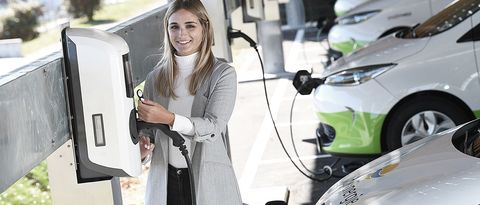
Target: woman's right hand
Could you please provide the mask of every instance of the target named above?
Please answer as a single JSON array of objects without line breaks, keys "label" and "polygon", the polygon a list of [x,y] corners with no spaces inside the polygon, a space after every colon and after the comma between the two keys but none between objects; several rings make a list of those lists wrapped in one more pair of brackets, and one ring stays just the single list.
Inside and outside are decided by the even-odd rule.
[{"label": "woman's right hand", "polygon": [[152,154],[153,150],[155,146],[152,142],[151,144],[150,138],[146,136],[141,136],[139,141],[140,145],[141,158],[142,160],[149,155]]},{"label": "woman's right hand", "polygon": [[138,114],[139,118],[144,121],[146,122],[155,123],[167,124],[173,127],[173,123],[175,118],[175,114],[169,111],[164,107],[158,103],[145,99],[143,101],[139,101],[138,108],[137,106]]}]

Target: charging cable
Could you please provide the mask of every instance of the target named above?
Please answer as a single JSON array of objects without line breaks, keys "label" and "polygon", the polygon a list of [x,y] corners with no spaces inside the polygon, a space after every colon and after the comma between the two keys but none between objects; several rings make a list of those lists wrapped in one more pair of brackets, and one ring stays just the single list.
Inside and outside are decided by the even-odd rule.
[{"label": "charging cable", "polygon": [[[159,123],[150,123],[138,120],[136,118],[134,114],[133,116],[136,120],[135,121],[136,129],[133,129],[135,133],[131,133],[138,139],[138,130],[145,129],[159,129],[172,139],[174,146],[179,148],[180,152],[184,157],[187,164],[189,175],[191,195],[192,201],[192,205],[196,205],[196,198],[194,182],[194,177],[192,168],[192,164],[189,156],[187,148],[185,144],[185,140],[178,132],[170,130],[170,128],[168,125]],[[144,100],[142,90],[137,90],[137,95],[142,104]],[[132,122],[132,115],[130,115],[131,121]],[[131,111],[135,113],[135,109]],[[132,125],[130,129],[132,132]]]},{"label": "charging cable", "polygon": [[[256,52],[261,65],[262,73],[262,78],[265,97],[267,106],[271,120],[273,124],[276,135],[285,153],[290,161],[299,172],[306,177],[314,181],[320,182],[324,182],[332,177],[340,177],[333,174],[333,170],[332,170],[331,166],[327,165],[323,167],[323,172],[313,172],[306,168],[297,153],[298,160],[299,160],[306,170],[307,170],[313,175],[309,175],[299,168],[297,164],[293,160],[286,148],[281,138],[274,119],[272,113],[267,91],[264,67],[262,59],[258,50],[256,42],[251,39],[250,37],[239,30],[229,28],[228,35],[229,39],[238,38],[242,38],[248,42],[252,48],[254,48]],[[328,176],[321,178],[317,177],[318,174],[325,174]],[[331,165],[333,166],[336,164],[338,160]],[[290,126],[292,124],[290,120]],[[292,105],[293,108],[293,102]]]}]

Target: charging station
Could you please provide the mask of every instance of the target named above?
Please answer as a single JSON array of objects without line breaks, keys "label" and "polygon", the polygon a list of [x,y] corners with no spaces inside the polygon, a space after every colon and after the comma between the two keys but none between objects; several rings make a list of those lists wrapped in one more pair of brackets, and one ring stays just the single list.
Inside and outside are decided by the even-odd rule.
[{"label": "charging station", "polygon": [[127,43],[120,37],[114,34],[95,29],[67,28],[62,31],[62,41],[65,64],[65,71],[72,131],[75,154],[77,178],[78,183],[98,181],[111,179],[111,176],[137,176],[141,174],[141,168],[140,151],[137,139],[130,134],[129,118],[134,107],[132,75],[132,68],[129,59],[129,49]]}]

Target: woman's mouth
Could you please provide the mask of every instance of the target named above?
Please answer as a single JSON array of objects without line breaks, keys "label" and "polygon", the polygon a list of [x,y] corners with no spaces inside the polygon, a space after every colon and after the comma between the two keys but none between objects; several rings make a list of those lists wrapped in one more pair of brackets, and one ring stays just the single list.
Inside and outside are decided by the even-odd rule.
[{"label": "woman's mouth", "polygon": [[185,45],[191,42],[191,40],[185,40],[183,41],[177,41],[177,43],[181,45]]}]

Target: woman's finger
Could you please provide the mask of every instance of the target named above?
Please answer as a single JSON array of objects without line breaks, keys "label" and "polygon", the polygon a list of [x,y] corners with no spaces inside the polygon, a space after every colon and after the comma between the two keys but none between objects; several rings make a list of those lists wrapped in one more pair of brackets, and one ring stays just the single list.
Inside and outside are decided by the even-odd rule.
[{"label": "woman's finger", "polygon": [[150,106],[154,106],[159,105],[159,104],[155,102],[150,100],[144,99],[144,101],[142,103],[145,105]]}]

